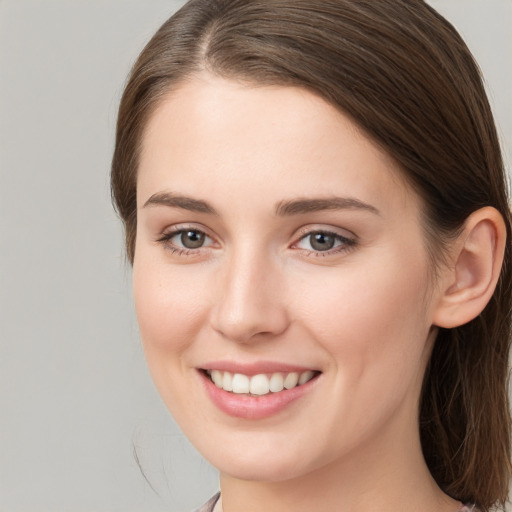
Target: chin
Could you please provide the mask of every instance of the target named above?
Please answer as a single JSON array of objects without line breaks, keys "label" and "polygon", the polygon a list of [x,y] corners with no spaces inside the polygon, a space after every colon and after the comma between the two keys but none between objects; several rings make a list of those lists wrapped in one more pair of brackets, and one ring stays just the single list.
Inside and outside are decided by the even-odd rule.
[{"label": "chin", "polygon": [[281,442],[279,448],[271,444],[264,446],[265,441],[261,439],[254,442],[249,446],[244,443],[236,443],[231,450],[224,444],[223,449],[219,450],[208,447],[198,447],[206,459],[223,474],[241,480],[267,482],[280,482],[296,478],[316,470],[328,461],[322,460],[308,460],[308,456],[298,447],[285,446]]},{"label": "chin", "polygon": [[222,474],[241,480],[249,481],[268,482],[280,482],[293,479],[309,471],[305,468],[303,468],[292,463],[288,464],[286,461],[280,460],[273,461],[271,460],[259,461],[242,460],[239,459],[235,460],[223,460],[220,464],[219,461],[212,461]]}]

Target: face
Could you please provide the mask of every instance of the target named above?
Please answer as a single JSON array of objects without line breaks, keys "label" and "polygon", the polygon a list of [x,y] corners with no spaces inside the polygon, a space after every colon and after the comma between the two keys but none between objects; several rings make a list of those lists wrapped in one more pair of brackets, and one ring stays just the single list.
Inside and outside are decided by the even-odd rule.
[{"label": "face", "polygon": [[336,464],[394,447],[417,436],[417,410],[422,378],[431,347],[436,293],[430,290],[429,262],[420,220],[421,202],[403,181],[394,162],[356,128],[348,118],[309,91],[284,87],[252,87],[202,75],[171,93],[150,119],[144,137],[137,186],[138,217],[134,272],[134,293],[142,340],[152,376],[168,408],[191,441],[223,473],[240,478],[273,481],[296,477]]}]

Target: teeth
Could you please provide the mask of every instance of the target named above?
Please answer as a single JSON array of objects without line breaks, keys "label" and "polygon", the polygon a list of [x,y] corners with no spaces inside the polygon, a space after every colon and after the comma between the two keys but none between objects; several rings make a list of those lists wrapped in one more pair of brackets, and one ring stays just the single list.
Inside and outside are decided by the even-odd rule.
[{"label": "teeth", "polygon": [[228,372],[224,372],[223,378],[222,381],[222,388],[227,391],[232,391],[233,389],[233,383],[232,385],[233,378],[232,374]]},{"label": "teeth", "polygon": [[301,373],[298,380],[298,385],[300,385],[304,384],[313,378],[314,374],[314,372],[312,371],[308,371]]},{"label": "teeth", "polygon": [[233,393],[240,394],[249,393],[250,389],[250,380],[248,376],[241,374],[234,374],[232,381],[232,389]]},{"label": "teeth", "polygon": [[270,379],[269,388],[271,392],[279,392],[283,390],[284,388],[284,379],[281,373],[274,373],[271,377]]},{"label": "teeth", "polygon": [[299,374],[297,372],[293,372],[288,374],[284,380],[284,386],[286,389],[290,389],[296,386],[298,382],[299,378]]},{"label": "teeth", "polygon": [[223,373],[218,370],[213,370],[211,374],[211,378],[217,387],[222,388],[223,386]]},{"label": "teeth", "polygon": [[269,393],[270,389],[269,379],[263,374],[259,374],[251,377],[250,382],[250,393],[256,395],[264,395]]},{"label": "teeth", "polygon": [[315,376],[315,372],[310,370],[301,373],[295,372],[286,373],[260,374],[250,377],[246,375],[238,373],[234,374],[226,371],[213,370],[207,372],[211,379],[218,388],[237,394],[250,394],[259,396],[269,394],[270,392],[275,393],[302,385],[309,381]]}]

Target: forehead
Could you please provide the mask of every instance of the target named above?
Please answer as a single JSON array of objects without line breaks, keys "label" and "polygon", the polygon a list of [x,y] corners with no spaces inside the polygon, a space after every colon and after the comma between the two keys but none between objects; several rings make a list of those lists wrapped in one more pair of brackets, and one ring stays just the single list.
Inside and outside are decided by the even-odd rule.
[{"label": "forehead", "polygon": [[385,192],[395,201],[406,201],[414,195],[405,184],[399,168],[392,158],[375,144],[345,115],[317,95],[302,88],[278,86],[252,86],[205,75],[201,75],[170,93],[157,108],[149,120],[143,137],[138,179],[138,203],[156,192],[167,189],[184,193],[230,194],[235,189],[249,188],[263,199],[269,196],[269,183],[277,184],[277,194],[295,196],[318,196],[344,192],[353,195],[362,195],[361,199],[379,198]]}]

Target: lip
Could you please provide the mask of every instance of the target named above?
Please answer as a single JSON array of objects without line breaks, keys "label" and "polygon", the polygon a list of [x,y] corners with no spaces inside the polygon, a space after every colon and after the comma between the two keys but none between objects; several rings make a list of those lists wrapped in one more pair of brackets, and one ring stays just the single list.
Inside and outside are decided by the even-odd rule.
[{"label": "lip", "polygon": [[252,376],[260,374],[285,373],[296,372],[301,373],[309,370],[318,371],[314,368],[294,365],[270,361],[261,361],[253,363],[241,363],[230,361],[212,361],[201,366],[201,370],[212,370],[227,371],[231,373],[240,373],[248,376]]},{"label": "lip", "polygon": [[[244,394],[237,394],[229,392],[217,387],[211,380],[204,370],[198,368],[198,373],[207,394],[215,406],[224,413],[230,416],[250,420],[260,420],[276,415],[284,410],[289,406],[312,391],[318,380],[321,373],[317,375],[306,383],[291,389],[259,396],[251,396]],[[245,372],[249,371],[247,365],[243,371],[239,365],[233,365],[239,368],[232,373],[244,373],[248,375],[255,375],[261,373],[274,373],[274,371],[288,372],[302,370],[290,366],[291,370],[285,369],[283,365],[279,365],[279,370],[269,370],[269,366],[257,364],[258,370],[255,369],[249,370],[254,373],[245,373]],[[223,364],[222,369],[226,371],[232,371]],[[216,368],[212,368],[208,365],[208,369],[221,369],[220,367]]]}]

